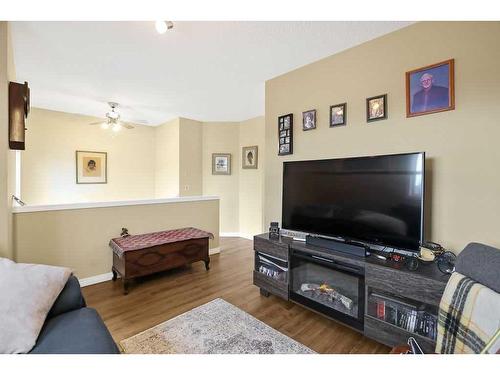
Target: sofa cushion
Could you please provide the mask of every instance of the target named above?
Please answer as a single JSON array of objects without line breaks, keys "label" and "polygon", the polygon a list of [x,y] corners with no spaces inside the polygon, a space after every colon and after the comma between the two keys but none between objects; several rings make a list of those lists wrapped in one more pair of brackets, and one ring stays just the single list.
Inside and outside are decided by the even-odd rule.
[{"label": "sofa cushion", "polygon": [[47,320],[39,336],[36,344],[31,353],[34,354],[113,354],[120,353],[113,339],[99,315],[94,309],[88,308],[82,308],[58,315]]},{"label": "sofa cushion", "polygon": [[500,279],[499,275],[500,265],[500,249],[479,243],[469,243],[458,256],[455,266],[455,270],[460,273],[473,279],[500,294]]},{"label": "sofa cushion", "polygon": [[71,269],[46,265],[17,263],[5,258],[0,258],[0,353],[26,353],[32,349],[43,326],[48,313],[67,281],[71,273]]},{"label": "sofa cushion", "polygon": [[68,280],[63,289],[57,298],[47,316],[47,320],[57,315],[81,308],[86,306],[86,304],[83,295],[82,296],[80,285],[78,279],[72,275]]}]

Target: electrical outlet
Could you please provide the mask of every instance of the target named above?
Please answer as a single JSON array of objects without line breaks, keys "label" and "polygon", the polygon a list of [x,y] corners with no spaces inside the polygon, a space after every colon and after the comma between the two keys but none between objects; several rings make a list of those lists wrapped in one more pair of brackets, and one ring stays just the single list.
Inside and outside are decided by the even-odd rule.
[{"label": "electrical outlet", "polygon": [[189,189],[189,185],[184,185],[184,191],[188,191]]}]

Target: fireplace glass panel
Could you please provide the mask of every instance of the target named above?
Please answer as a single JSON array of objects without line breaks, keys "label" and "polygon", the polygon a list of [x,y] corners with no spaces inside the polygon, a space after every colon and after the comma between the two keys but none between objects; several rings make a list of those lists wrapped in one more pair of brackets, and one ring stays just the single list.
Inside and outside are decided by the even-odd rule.
[{"label": "fireplace glass panel", "polygon": [[302,260],[298,260],[291,271],[292,275],[292,291],[298,294],[321,304],[328,308],[333,309],[350,316],[354,318],[358,318],[358,307],[360,284],[360,279],[353,275],[314,263],[309,262]]}]

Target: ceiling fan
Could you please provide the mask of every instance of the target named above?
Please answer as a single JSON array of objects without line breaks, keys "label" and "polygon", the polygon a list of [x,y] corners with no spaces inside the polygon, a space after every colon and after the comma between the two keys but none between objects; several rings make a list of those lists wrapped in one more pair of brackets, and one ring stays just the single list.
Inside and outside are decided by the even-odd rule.
[{"label": "ceiling fan", "polygon": [[132,129],[135,127],[130,124],[120,121],[120,115],[117,111],[119,104],[115,102],[107,102],[111,109],[111,111],[107,112],[104,120],[96,122],[90,123],[90,125],[100,125],[102,129],[110,129],[116,132],[124,128],[128,129]]}]

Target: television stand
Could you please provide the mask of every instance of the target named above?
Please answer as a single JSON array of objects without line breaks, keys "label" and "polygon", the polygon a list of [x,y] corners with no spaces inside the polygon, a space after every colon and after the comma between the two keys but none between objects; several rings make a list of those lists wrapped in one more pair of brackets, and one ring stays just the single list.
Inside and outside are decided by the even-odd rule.
[{"label": "television stand", "polygon": [[354,243],[344,242],[337,240],[323,237],[307,235],[306,238],[306,244],[320,247],[344,253],[361,257],[367,256],[367,246],[359,243]]},{"label": "television stand", "polygon": [[[287,237],[269,238],[269,233],[254,236],[255,264],[253,275],[253,283],[259,288],[262,296],[272,295],[306,307],[348,326],[381,343],[391,347],[398,345],[407,341],[409,337],[416,337],[424,352],[433,352],[436,344],[435,327],[440,300],[450,275],[442,274],[434,263],[424,264],[415,271],[410,271],[401,264],[389,260],[385,261],[372,256],[360,257],[293,240]],[[349,299],[342,302],[342,296],[339,297],[340,304],[332,305],[322,292],[317,290],[320,284],[328,284],[334,289],[338,285],[338,292]],[[339,314],[324,309],[325,306],[336,309]],[[322,291],[327,294],[333,292],[326,287]],[[355,288],[348,288],[351,281]]]}]

